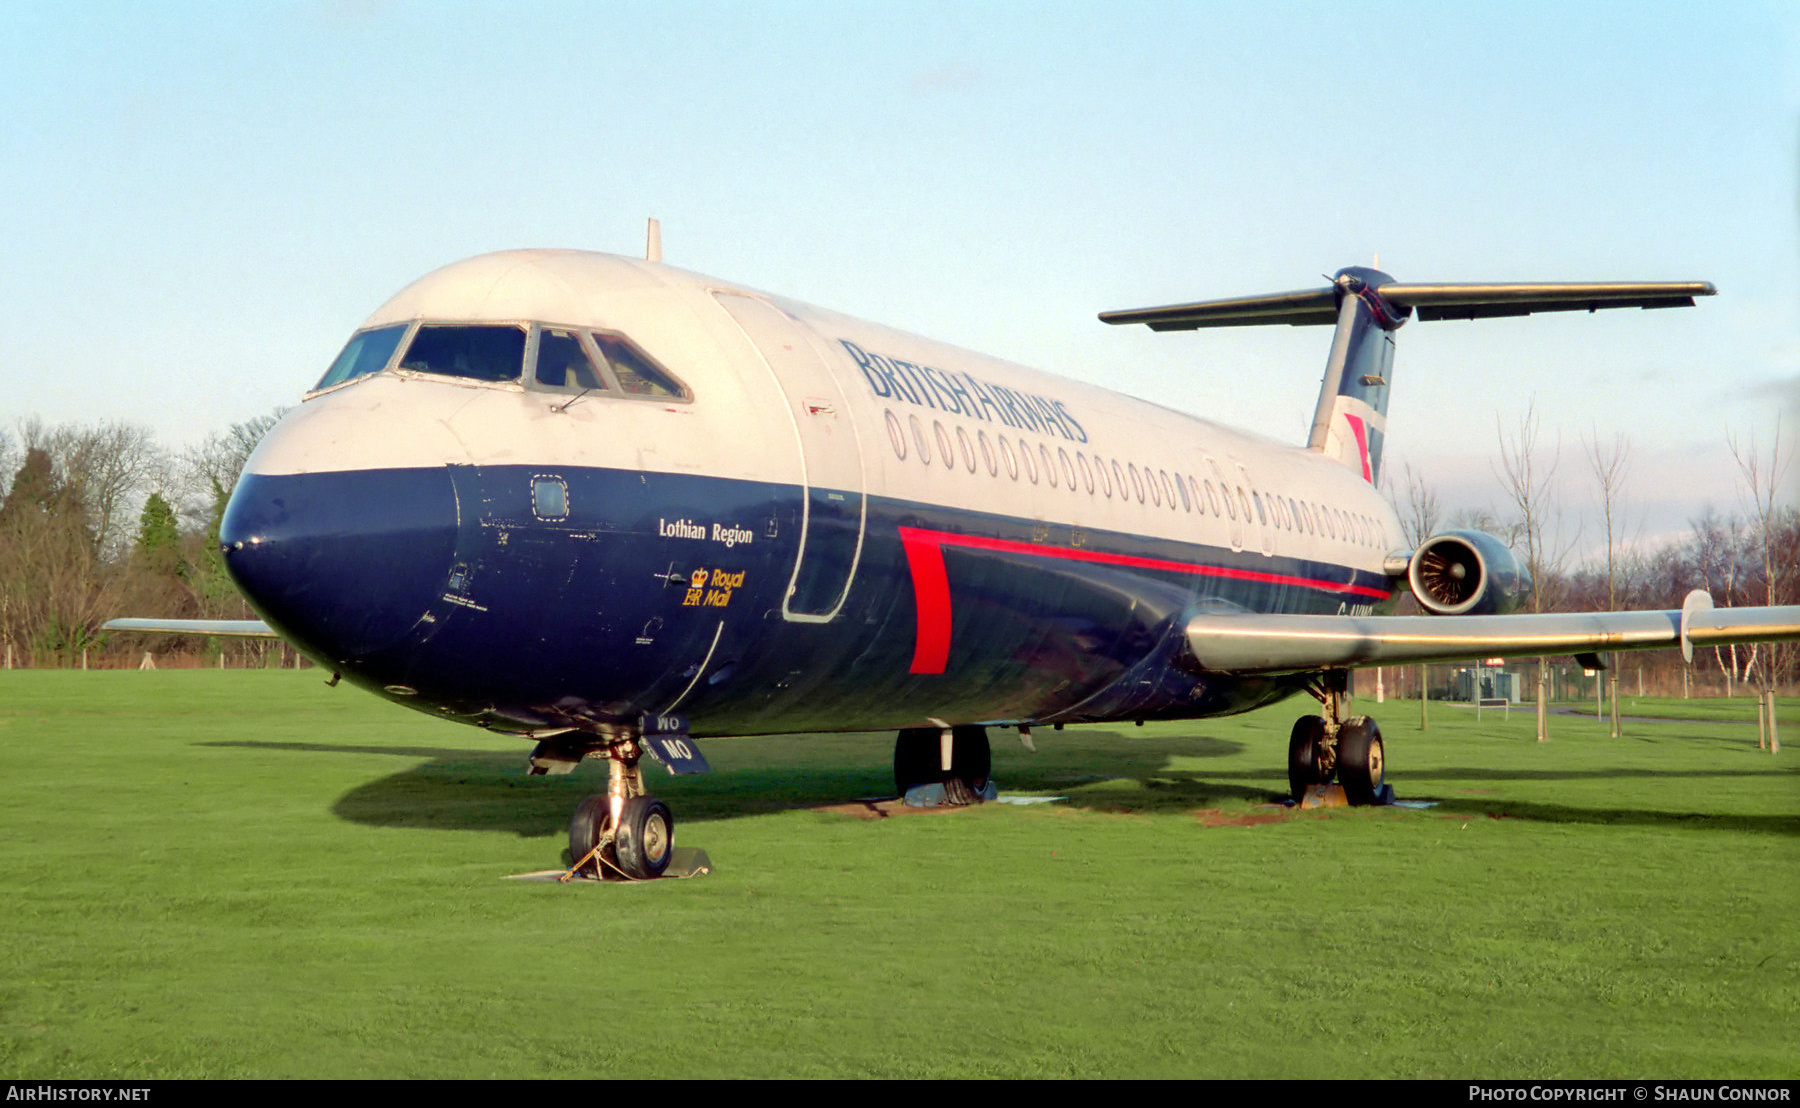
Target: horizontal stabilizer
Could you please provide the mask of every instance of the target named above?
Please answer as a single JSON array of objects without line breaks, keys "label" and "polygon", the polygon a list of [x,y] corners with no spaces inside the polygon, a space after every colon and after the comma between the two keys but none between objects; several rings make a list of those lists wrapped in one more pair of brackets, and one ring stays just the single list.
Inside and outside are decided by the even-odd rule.
[{"label": "horizontal stabilizer", "polygon": [[[1202,614],[1191,617],[1185,631],[1192,655],[1206,671],[1235,674],[1307,672],[1322,669],[1467,660],[1496,656],[1538,657],[1598,652],[1683,647],[1684,610],[1464,616],[1383,616],[1239,614]],[[1697,608],[1686,611],[1685,639],[1695,648],[1756,641],[1800,640],[1800,606]]]},{"label": "horizontal stabilizer", "polygon": [[267,624],[259,620],[203,620],[122,618],[109,621],[102,625],[102,630],[144,633],[275,639],[279,637]]},{"label": "horizontal stabilizer", "polygon": [[1333,286],[1316,289],[1168,306],[1102,312],[1098,318],[1109,324],[1145,323],[1153,330],[1188,330],[1204,327],[1243,326],[1274,324],[1306,325],[1334,323],[1338,316],[1337,291]]},{"label": "horizontal stabilizer", "polygon": [[1376,290],[1383,299],[1401,309],[1413,308],[1421,321],[1515,316],[1554,311],[1594,311],[1605,308],[1654,308],[1694,306],[1696,297],[1714,295],[1717,289],[1708,282],[1631,282],[1623,283],[1558,283],[1386,285]]},{"label": "horizontal stabilizer", "polygon": [[[1694,306],[1695,297],[1715,295],[1717,289],[1708,282],[1614,282],[1606,283],[1390,284],[1364,286],[1359,294],[1378,298],[1397,322],[1415,311],[1421,321],[1513,316],[1552,311],[1595,311],[1605,308],[1649,308]],[[1308,290],[1101,313],[1099,319],[1110,324],[1143,323],[1158,331],[1269,324],[1322,325],[1337,322],[1340,297],[1350,292],[1340,284]]]}]

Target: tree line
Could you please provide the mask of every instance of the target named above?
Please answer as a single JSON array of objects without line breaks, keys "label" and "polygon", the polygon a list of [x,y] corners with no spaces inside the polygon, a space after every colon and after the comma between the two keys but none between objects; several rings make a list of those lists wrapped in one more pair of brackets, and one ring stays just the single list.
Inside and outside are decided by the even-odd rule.
[{"label": "tree line", "polygon": [[[223,651],[260,659],[263,644],[109,634],[100,625],[116,615],[222,619],[254,618],[226,575],[217,540],[225,502],[252,449],[282,413],[277,411],[238,423],[182,451],[169,451],[145,427],[127,422],[50,425],[31,417],[0,431],[0,559],[0,654],[9,666],[117,665],[135,661],[145,649],[214,657]],[[1501,474],[1511,502],[1505,507],[1443,509],[1429,484],[1409,467],[1389,477],[1389,492],[1410,545],[1445,527],[1472,527],[1495,533],[1511,546],[1534,575],[1536,611],[1569,611],[1679,608],[1689,589],[1706,589],[1719,607],[1796,603],[1800,580],[1800,511],[1777,501],[1781,442],[1764,451],[1733,441],[1750,510],[1733,515],[1707,510],[1683,540],[1651,550],[1624,540],[1624,478],[1630,466],[1626,440],[1589,438],[1583,449],[1594,502],[1604,510],[1606,559],[1570,565],[1574,541],[1560,534],[1551,490],[1562,447],[1544,443],[1535,414],[1530,411],[1514,431],[1501,430]],[[1657,652],[1632,661],[1663,692],[1697,678],[1729,695],[1746,683],[1785,688],[1800,679],[1800,650],[1755,644],[1704,650],[1685,674],[1678,652]]]},{"label": "tree line", "polygon": [[0,479],[7,491],[0,503],[0,659],[9,668],[121,663],[145,649],[212,656],[225,652],[261,659],[266,646],[194,638],[148,644],[146,637],[101,632],[102,623],[117,616],[228,619],[255,618],[227,577],[216,539],[225,503],[252,449],[280,415],[280,410],[233,425],[182,451],[165,449],[147,427],[123,421],[51,425],[30,417],[0,432]]},{"label": "tree line", "polygon": [[[1558,484],[1554,476],[1565,461],[1560,435],[1547,440],[1533,404],[1511,429],[1498,422],[1499,460],[1496,469],[1507,499],[1504,510],[1464,508],[1445,514],[1430,484],[1409,466],[1389,475],[1388,494],[1411,544],[1447,527],[1472,527],[1500,536],[1533,576],[1532,612],[1679,609],[1690,590],[1705,590],[1718,608],[1800,603],[1800,509],[1782,500],[1789,460],[1782,450],[1780,421],[1769,444],[1726,435],[1738,471],[1740,513],[1725,515],[1708,506],[1681,540],[1653,548],[1627,541],[1630,506],[1624,493],[1631,462],[1630,444],[1622,433],[1606,440],[1594,432],[1583,439],[1579,466],[1586,481]],[[1709,647],[1696,652],[1691,667],[1676,649],[1614,656],[1605,676],[1614,735],[1620,734],[1619,684],[1627,670],[1639,695],[1757,694],[1767,743],[1778,749],[1772,727],[1776,690],[1793,688],[1800,676],[1800,652],[1793,643]],[[1579,483],[1600,515],[1605,552],[1578,566],[1569,557],[1583,536],[1564,527],[1556,489]],[[1533,664],[1538,739],[1548,738],[1549,665]]]}]

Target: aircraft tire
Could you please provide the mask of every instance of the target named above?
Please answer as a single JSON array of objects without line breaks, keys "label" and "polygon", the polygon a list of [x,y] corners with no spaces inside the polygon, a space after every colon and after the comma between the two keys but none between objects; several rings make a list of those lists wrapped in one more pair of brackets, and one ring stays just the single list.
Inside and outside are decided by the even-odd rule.
[{"label": "aircraft tire", "polygon": [[1324,734],[1324,720],[1316,715],[1302,716],[1295,722],[1291,734],[1288,753],[1288,772],[1291,796],[1296,805],[1304,798],[1306,790],[1313,785],[1325,783],[1325,775],[1320,772],[1320,750]]},{"label": "aircraft tire", "polygon": [[974,802],[986,785],[991,774],[992,754],[985,727],[970,725],[952,728],[952,768],[947,776],[941,768],[941,730],[936,728],[905,728],[898,733],[895,748],[895,781],[898,794],[903,798],[910,789],[923,784],[944,784],[951,804],[957,806]]},{"label": "aircraft tire", "polygon": [[992,763],[991,747],[985,727],[971,725],[953,728],[952,776],[960,780],[977,796],[984,789],[991,775]]},{"label": "aircraft tire", "polygon": [[906,728],[899,731],[895,744],[894,757],[895,782],[898,795],[904,797],[910,789],[919,785],[941,782],[943,777],[940,767],[939,730],[934,728]]},{"label": "aircraft tire", "polygon": [[1384,777],[1384,749],[1378,726],[1369,717],[1355,717],[1340,728],[1338,737],[1337,764],[1338,779],[1351,806],[1374,805],[1382,789]]},{"label": "aircraft tire", "polygon": [[667,868],[673,851],[674,823],[671,811],[665,803],[653,797],[639,796],[626,801],[622,812],[620,826],[615,834],[614,847],[619,867],[625,874],[636,879],[650,879],[660,877]]},{"label": "aircraft tire", "polygon": [[[601,793],[585,798],[577,807],[571,820],[569,832],[570,860],[572,865],[588,855],[604,831],[609,812],[608,797]],[[598,878],[602,876],[599,860],[590,860],[576,871],[583,877]]]}]

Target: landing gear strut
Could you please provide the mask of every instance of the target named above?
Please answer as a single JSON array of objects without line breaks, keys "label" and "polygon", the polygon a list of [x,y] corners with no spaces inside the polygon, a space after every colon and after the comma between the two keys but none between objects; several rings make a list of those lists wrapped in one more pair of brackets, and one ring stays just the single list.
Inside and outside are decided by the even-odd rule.
[{"label": "landing gear strut", "polygon": [[629,739],[610,744],[599,752],[609,761],[609,780],[607,793],[588,797],[578,806],[570,823],[570,851],[575,873],[594,879],[622,876],[631,879],[660,878],[668,866],[674,847],[674,822],[667,804],[647,794],[639,762],[642,752],[637,742]]},{"label": "landing gear strut", "polygon": [[1308,690],[1321,704],[1321,715],[1303,717],[1296,721],[1290,736],[1288,763],[1290,795],[1299,804],[1310,786],[1328,784],[1335,776],[1351,806],[1364,806],[1391,802],[1391,791],[1384,785],[1384,750],[1379,728],[1369,716],[1349,716],[1348,670],[1328,670]]},{"label": "landing gear strut", "polygon": [[895,773],[896,787],[902,799],[917,806],[964,806],[995,798],[996,791],[991,780],[991,749],[985,727],[971,725],[948,728],[906,728],[899,732],[895,747]]}]

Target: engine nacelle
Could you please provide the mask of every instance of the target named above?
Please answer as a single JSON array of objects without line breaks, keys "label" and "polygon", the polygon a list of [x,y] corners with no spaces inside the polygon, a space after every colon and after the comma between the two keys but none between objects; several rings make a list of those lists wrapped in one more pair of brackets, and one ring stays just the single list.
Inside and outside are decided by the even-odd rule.
[{"label": "engine nacelle", "polygon": [[1458,530],[1438,533],[1428,538],[1410,558],[1406,573],[1411,590],[1423,609],[1436,615],[1501,614],[1513,612],[1529,600],[1533,585],[1530,574],[1499,539],[1482,531]]}]

